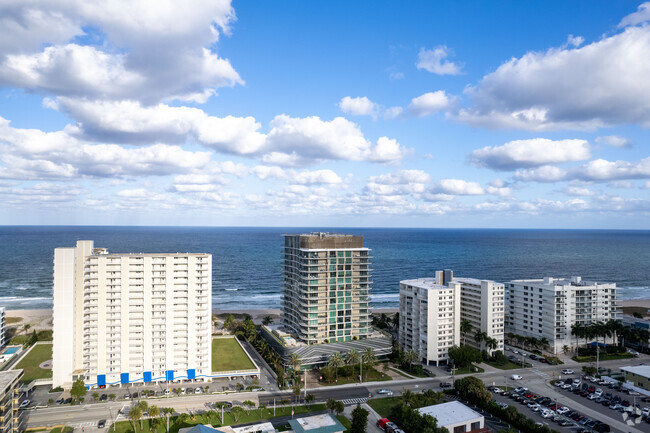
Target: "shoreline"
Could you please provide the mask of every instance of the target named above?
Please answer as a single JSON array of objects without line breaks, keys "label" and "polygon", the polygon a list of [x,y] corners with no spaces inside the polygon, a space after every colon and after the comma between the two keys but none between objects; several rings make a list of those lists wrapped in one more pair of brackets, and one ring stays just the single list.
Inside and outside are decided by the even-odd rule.
[{"label": "shoreline", "polygon": [[[35,329],[52,329],[52,309],[17,309],[13,310],[5,309],[6,319],[16,318],[20,318],[20,321],[15,321],[7,320],[7,327],[28,323]],[[227,309],[213,308],[212,315],[237,314],[250,314],[254,320],[258,320],[268,315],[277,318],[281,317],[282,310],[278,308],[235,309]],[[622,300],[621,307],[633,307],[650,309],[650,298],[646,299]],[[371,308],[371,314],[393,314],[398,312],[400,308],[395,307],[391,308]]]}]

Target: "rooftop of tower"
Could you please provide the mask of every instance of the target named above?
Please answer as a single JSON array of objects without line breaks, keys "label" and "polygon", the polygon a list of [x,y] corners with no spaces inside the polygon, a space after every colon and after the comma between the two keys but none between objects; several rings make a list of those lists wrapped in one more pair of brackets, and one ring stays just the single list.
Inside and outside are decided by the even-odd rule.
[{"label": "rooftop of tower", "polygon": [[312,232],[307,234],[285,234],[285,240],[289,240],[286,238],[299,238],[299,248],[304,249],[353,249],[364,248],[363,243],[363,236],[360,236],[345,234],[322,232]]}]

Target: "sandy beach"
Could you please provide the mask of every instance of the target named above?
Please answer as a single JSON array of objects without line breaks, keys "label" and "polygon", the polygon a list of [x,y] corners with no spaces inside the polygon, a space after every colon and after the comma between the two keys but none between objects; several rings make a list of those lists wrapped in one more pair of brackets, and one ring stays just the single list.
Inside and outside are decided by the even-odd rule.
[{"label": "sandy beach", "polygon": [[636,299],[634,300],[625,300],[621,301],[621,306],[626,307],[639,307],[646,308],[650,309],[650,299]]},{"label": "sandy beach", "polygon": [[[6,310],[7,326],[12,327],[20,327],[28,323],[32,329],[40,330],[43,329],[52,329],[52,309],[37,309],[33,310]],[[281,309],[229,310],[213,309],[213,314],[222,318],[229,314],[237,315],[250,314],[255,322],[260,322],[266,316],[270,316],[275,320],[281,317]],[[390,315],[397,312],[398,308],[384,308],[380,309],[372,309],[372,313],[377,314],[385,313]],[[648,305],[650,309],[650,300],[647,300]]]}]

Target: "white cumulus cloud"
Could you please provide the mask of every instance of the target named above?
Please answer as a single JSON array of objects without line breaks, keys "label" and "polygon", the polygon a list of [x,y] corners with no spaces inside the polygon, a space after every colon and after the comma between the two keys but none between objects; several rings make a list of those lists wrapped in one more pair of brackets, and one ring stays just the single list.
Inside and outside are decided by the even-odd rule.
[{"label": "white cumulus cloud", "polygon": [[472,102],[472,106],[460,110],[451,117],[463,122],[483,127],[534,130],[584,129],[632,123],[650,128],[650,64],[650,26],[626,27],[622,32],[579,47],[571,46],[550,49],[545,52],[530,52],[519,58],[511,59],[483,78],[476,86],[467,88],[465,92]]},{"label": "white cumulus cloud", "polygon": [[461,74],[463,65],[455,63],[446,59],[453,54],[451,50],[444,45],[440,45],[432,49],[421,48],[418,55],[418,61],[416,65],[418,69],[423,69],[435,74],[442,75],[456,75]]},{"label": "white cumulus cloud", "polygon": [[556,141],[542,138],[524,140],[515,140],[500,146],[488,146],[473,151],[469,158],[473,164],[497,170],[510,170],[518,168],[533,167],[557,163],[585,160],[590,157],[590,147],[588,141],[576,139],[560,140]]},{"label": "white cumulus cloud", "polygon": [[433,92],[429,92],[414,98],[412,100],[409,106],[410,110],[414,115],[423,117],[436,113],[449,108],[454,100],[446,94],[445,91],[440,90]]},{"label": "white cumulus cloud", "polygon": [[344,113],[354,115],[369,116],[376,118],[379,108],[377,104],[371,101],[366,97],[355,97],[345,96],[339,103],[339,107]]}]

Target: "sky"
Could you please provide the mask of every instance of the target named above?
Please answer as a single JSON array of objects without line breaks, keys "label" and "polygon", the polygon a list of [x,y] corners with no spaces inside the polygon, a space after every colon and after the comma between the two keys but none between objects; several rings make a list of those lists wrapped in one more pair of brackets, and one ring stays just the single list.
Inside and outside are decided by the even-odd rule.
[{"label": "sky", "polygon": [[231,1],[26,0],[0,2],[0,211],[0,225],[104,225],[547,228],[650,229],[650,1],[456,1],[452,2],[326,1]]}]

